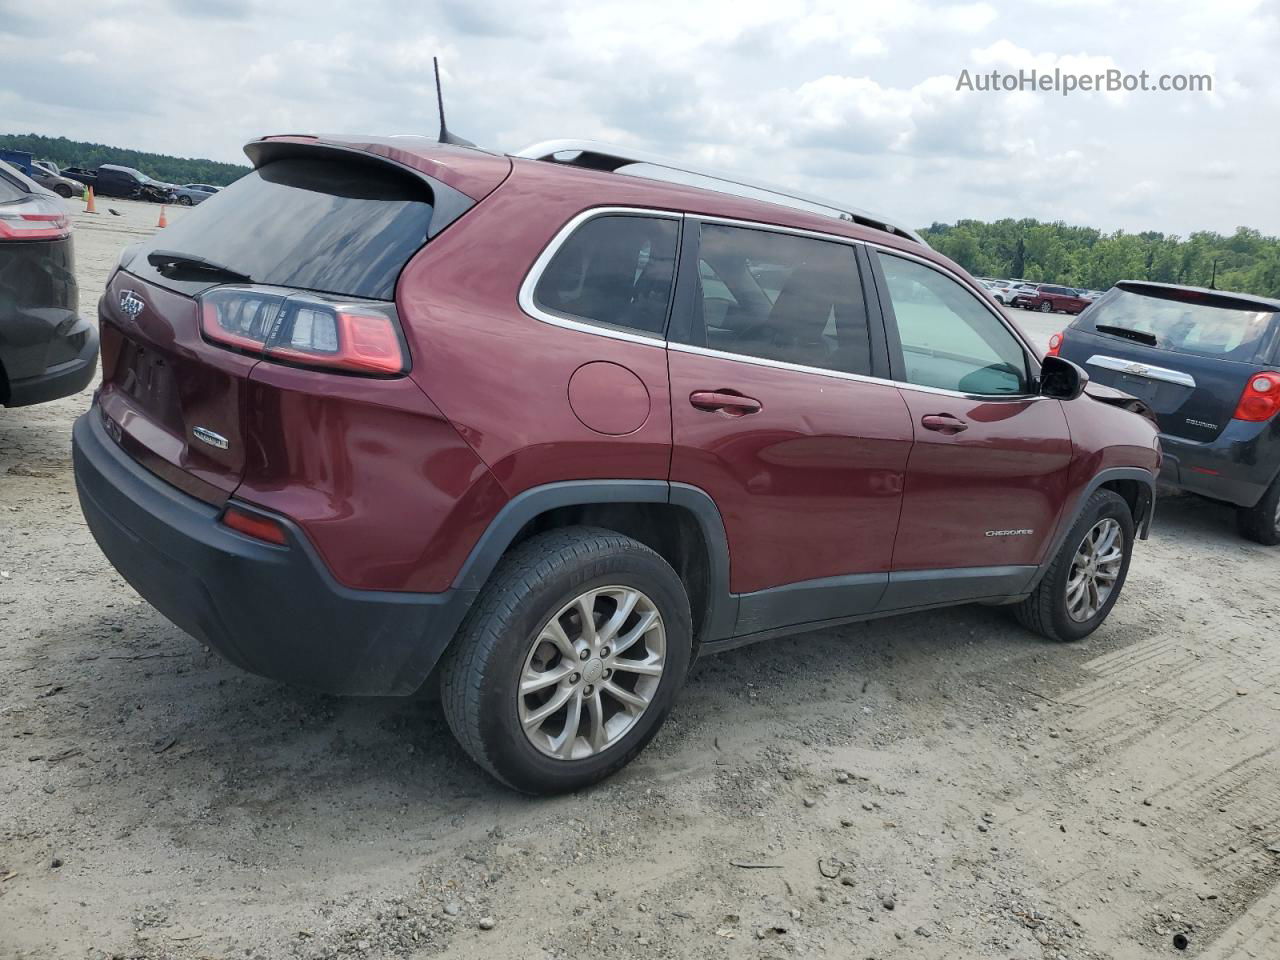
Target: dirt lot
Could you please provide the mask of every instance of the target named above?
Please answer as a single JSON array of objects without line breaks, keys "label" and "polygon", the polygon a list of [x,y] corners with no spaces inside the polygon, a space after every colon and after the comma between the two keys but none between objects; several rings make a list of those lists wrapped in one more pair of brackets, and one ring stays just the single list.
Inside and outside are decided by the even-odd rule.
[{"label": "dirt lot", "polygon": [[[1175,935],[1186,935],[1188,956],[1280,957],[1280,622],[1276,601],[1280,554],[1237,539],[1228,510],[1185,498],[1162,501],[1153,538],[1139,547],[1124,596],[1105,627],[1082,645],[1057,646],[1027,634],[996,609],[966,608],[842,628],[735,651],[699,663],[668,725],[641,759],[607,784],[573,797],[530,800],[496,787],[463,757],[431,702],[330,699],[245,675],[206,652],[140,601],[99,555],[76,505],[68,448],[70,423],[88,405],[89,393],[39,408],[0,411],[0,957],[361,958],[448,956],[499,958],[1067,958],[1176,956]],[[121,246],[153,228],[157,207],[103,200],[124,215],[76,216],[83,305],[89,311]],[[1023,317],[1041,340],[1063,320]]]}]

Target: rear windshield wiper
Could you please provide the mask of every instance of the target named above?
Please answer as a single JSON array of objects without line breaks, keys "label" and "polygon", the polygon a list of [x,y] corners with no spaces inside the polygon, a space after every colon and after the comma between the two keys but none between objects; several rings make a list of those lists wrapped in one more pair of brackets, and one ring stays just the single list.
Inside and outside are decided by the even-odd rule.
[{"label": "rear windshield wiper", "polygon": [[1096,332],[1115,335],[1154,347],[1157,343],[1157,338],[1151,333],[1128,328],[1096,323],[1094,328]]},{"label": "rear windshield wiper", "polygon": [[199,256],[167,250],[153,250],[147,256],[147,261],[162,273],[169,269],[191,270],[211,274],[215,274],[229,280],[247,283],[253,282],[251,276]]}]

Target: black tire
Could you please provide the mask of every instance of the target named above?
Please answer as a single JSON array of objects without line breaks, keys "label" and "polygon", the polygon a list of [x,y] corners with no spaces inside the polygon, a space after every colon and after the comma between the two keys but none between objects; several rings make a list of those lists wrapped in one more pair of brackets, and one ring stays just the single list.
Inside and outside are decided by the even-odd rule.
[{"label": "black tire", "polygon": [[70,199],[72,195],[72,190],[67,184],[57,184],[54,188],[54,192],[64,199]]},{"label": "black tire", "polygon": [[1280,544],[1280,475],[1273,482],[1256,505],[1251,508],[1237,507],[1237,525],[1240,535],[1245,538],[1264,545],[1273,546]]},{"label": "black tire", "polygon": [[[441,665],[441,700],[447,722],[463,749],[484,769],[510,787],[535,795],[573,791],[605,778],[632,761],[661,727],[687,674],[693,648],[689,599],[678,575],[656,552],[628,537],[600,528],[572,527],[533,536],[504,557],[469,612]],[[591,586],[615,585],[635,587],[651,599],[661,615],[666,635],[666,664],[650,704],[621,739],[592,756],[574,760],[555,759],[538,751],[525,735],[518,718],[516,692],[533,639],[555,613]]]},{"label": "black tire", "polygon": [[1048,301],[1043,301],[1038,308],[1040,312],[1045,313],[1049,313],[1053,312],[1052,304]]},{"label": "black tire", "polygon": [[[1130,563],[1135,535],[1135,525],[1128,503],[1112,490],[1100,489],[1093,493],[1053,559],[1050,566],[1031,595],[1013,608],[1014,615],[1022,625],[1050,639],[1061,641],[1074,641],[1082,639],[1093,632],[1103,623],[1120,596]],[[1071,573],[1073,558],[1088,533],[1104,518],[1113,518],[1119,523],[1123,538],[1123,555],[1119,574],[1110,595],[1094,616],[1085,621],[1077,621],[1070,616],[1067,609],[1067,582]]]},{"label": "black tire", "polygon": [[185,206],[191,206],[193,201],[190,197],[184,195],[177,198],[177,204]]}]

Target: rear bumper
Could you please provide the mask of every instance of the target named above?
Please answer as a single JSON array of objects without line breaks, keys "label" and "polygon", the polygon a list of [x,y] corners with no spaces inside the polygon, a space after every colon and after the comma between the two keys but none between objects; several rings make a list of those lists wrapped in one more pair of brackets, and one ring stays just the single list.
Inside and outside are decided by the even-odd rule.
[{"label": "rear bumper", "polygon": [[109,439],[96,406],[77,420],[73,433],[73,457],[77,489],[87,524],[107,558],[130,585],[171,621],[242,668],[267,677],[331,693],[361,695],[409,695],[422,685],[452,638],[475,593],[457,588],[437,595],[353,590],[335,582],[298,528],[282,517],[272,516],[287,529],[289,544],[277,547],[239,534],[218,523],[220,510],[182,492],[146,471]]},{"label": "rear bumper", "polygon": [[96,373],[99,348],[99,336],[95,325],[81,318],[61,338],[61,342],[50,343],[47,355],[59,358],[36,375],[10,380],[6,406],[13,407],[25,406],[54,400],[80,392],[92,381]]},{"label": "rear bumper", "polygon": [[1239,506],[1252,507],[1258,502],[1280,471],[1280,419],[1270,422],[1256,424],[1233,419],[1215,440],[1205,443],[1190,441],[1162,433],[1160,438],[1164,457],[1160,478],[1164,482],[1193,493]]}]

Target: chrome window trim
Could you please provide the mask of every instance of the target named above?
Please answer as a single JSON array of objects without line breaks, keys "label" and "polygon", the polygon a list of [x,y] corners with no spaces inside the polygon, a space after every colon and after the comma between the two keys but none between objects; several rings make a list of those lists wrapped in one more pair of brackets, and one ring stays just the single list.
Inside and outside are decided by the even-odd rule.
[{"label": "chrome window trim", "polygon": [[[557,232],[534,262],[521,285],[518,295],[518,303],[522,311],[537,320],[563,328],[629,342],[661,347],[667,343],[662,333],[648,335],[612,327],[604,323],[575,319],[546,310],[537,304],[533,293],[544,271],[561,247],[576,230],[590,220],[598,217],[622,215],[644,216],[679,221],[684,220],[684,214],[672,211],[637,207],[603,206],[586,209],[574,216]],[[673,293],[675,276],[673,272]],[[678,262],[674,268],[678,272]]]},{"label": "chrome window trim", "polygon": [[[573,216],[554,236],[530,268],[519,290],[518,303],[523,312],[535,319],[562,328],[628,342],[660,347],[688,354],[739,361],[759,366],[856,382],[888,386],[931,394],[985,402],[1027,401],[1045,399],[1040,394],[973,394],[871,376],[797,364],[670,341],[663,336],[632,333],[595,323],[570,319],[540,308],[534,300],[533,293],[546,267],[570,235],[585,222],[598,216],[617,215],[640,215],[676,220],[694,219],[698,221],[773,232],[855,246],[871,247],[918,261],[965,283],[959,275],[928,260],[889,246],[820,231],[738,219],[640,207],[602,206],[587,209]],[[975,297],[1012,332],[1017,340],[1035,356],[1025,339],[1005,318],[995,314],[982,298]]]},{"label": "chrome window trim", "polygon": [[797,364],[743,354],[686,344],[670,342],[667,348],[672,351],[713,358],[732,360],[765,367],[800,373],[814,374],[836,379],[886,386],[932,394],[985,402],[1040,400],[1045,398],[1037,394],[999,394],[993,395],[971,394],[877,377]]},{"label": "chrome window trim", "polygon": [[1099,354],[1092,356],[1086,361],[1086,365],[1092,365],[1100,368],[1171,383],[1195,389],[1196,381],[1193,376],[1184,372],[1164,367]]}]

